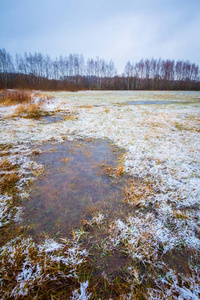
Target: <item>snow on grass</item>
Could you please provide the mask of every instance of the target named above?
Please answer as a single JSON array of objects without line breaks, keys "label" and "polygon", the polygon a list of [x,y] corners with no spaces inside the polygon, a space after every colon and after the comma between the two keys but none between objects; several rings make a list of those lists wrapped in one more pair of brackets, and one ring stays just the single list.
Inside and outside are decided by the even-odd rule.
[{"label": "snow on grass", "polygon": [[[29,296],[30,298],[34,289],[39,291],[44,284],[44,289],[46,289],[46,285],[49,281],[53,287],[55,280],[58,285],[65,284],[70,284],[72,277],[77,286],[78,281],[77,270],[85,260],[87,256],[87,251],[80,251],[78,247],[74,245],[70,247],[64,244],[60,245],[52,240],[47,240],[41,245],[35,244],[32,239],[24,239],[20,238],[11,241],[2,247],[0,266],[1,266],[0,271],[1,283],[0,292],[3,292],[5,299],[12,297],[15,299],[21,299],[22,296]],[[86,290],[87,286],[85,284],[81,284],[81,295],[86,295]],[[78,295],[77,291],[74,291],[74,295]],[[11,288],[6,288],[8,283]],[[71,286],[69,290],[73,290],[73,286]]]},{"label": "snow on grass", "polygon": [[125,223],[120,220],[115,221],[110,228],[110,239],[109,243],[115,248],[119,245],[123,243],[126,247],[132,257],[137,259],[143,262],[147,262],[151,261],[153,256],[154,261],[158,259],[158,252],[162,246],[163,254],[177,246],[179,241],[176,235],[171,233],[169,229],[165,227],[161,221],[155,219],[153,214],[150,213],[145,216],[141,215],[137,217],[129,217]]},{"label": "snow on grass", "polygon": [[64,247],[63,246],[63,245],[58,243],[55,241],[51,239],[46,239],[42,245],[40,246],[40,250],[43,250],[48,253],[49,252],[57,251],[58,250]]},{"label": "snow on grass", "polygon": [[91,293],[90,295],[87,291],[88,284],[88,281],[81,283],[80,286],[80,290],[77,290],[73,291],[73,294],[71,298],[73,300],[85,300],[90,299],[91,295]]},{"label": "snow on grass", "polygon": [[[123,243],[132,258],[144,263],[152,263],[158,265],[159,250],[164,254],[178,247],[192,248],[199,252],[199,233],[200,217],[199,212],[200,190],[200,128],[199,115],[200,109],[198,103],[183,104],[177,102],[190,101],[200,97],[200,92],[93,92],[66,93],[52,93],[54,98],[44,102],[42,109],[59,114],[59,111],[76,112],[77,119],[69,118],[58,122],[45,124],[38,120],[18,118],[3,118],[10,113],[7,108],[0,107],[0,128],[1,144],[10,144],[14,147],[7,150],[7,154],[1,151],[2,155],[7,157],[14,164],[19,165],[19,173],[22,178],[18,185],[18,189],[23,199],[25,184],[35,177],[34,171],[42,172],[42,166],[37,166],[30,158],[29,143],[38,145],[42,142],[51,140],[61,142],[65,139],[84,138],[108,138],[117,145],[124,148],[126,152],[124,159],[124,172],[139,178],[146,184],[152,186],[152,192],[144,193],[143,198],[138,207],[134,208],[132,216],[127,217],[125,221],[115,220],[109,228],[109,235],[106,241],[108,247],[116,248]],[[170,283],[165,285],[165,290],[159,291],[149,290],[149,298],[158,299],[170,295],[170,291],[174,290],[183,299],[195,299],[197,294],[192,286],[195,278],[188,276],[189,287],[179,286],[173,286],[175,277],[170,279]],[[146,100],[155,101],[171,100],[176,101],[176,105],[172,104],[158,105],[126,105],[128,101]],[[1,216],[4,223],[10,218],[8,206],[8,197],[5,193],[1,198]],[[73,297],[86,296],[86,285],[82,284],[80,291],[74,292]],[[92,223],[102,224],[104,217],[100,214],[93,218]],[[59,245],[49,242],[49,251],[58,251]],[[76,255],[76,248],[72,248],[70,256]],[[35,265],[35,274],[40,271]],[[9,108],[11,116],[13,108]],[[56,258],[57,262],[63,259]],[[27,276],[32,276],[31,272]]]},{"label": "snow on grass", "polygon": [[103,214],[99,213],[95,215],[91,221],[91,224],[95,224],[99,225],[103,223],[105,218],[105,216]]},{"label": "snow on grass", "polygon": [[0,106],[0,117],[7,117],[11,116],[14,112],[15,110],[19,105],[14,105],[10,106]]},{"label": "snow on grass", "polygon": [[11,197],[6,194],[5,194],[1,196],[0,197],[0,227],[1,227],[6,224],[8,223],[11,218],[10,204],[12,201],[12,197]]},{"label": "snow on grass", "polygon": [[188,278],[182,274],[177,274],[172,270],[170,270],[163,279],[162,277],[161,277],[156,280],[156,283],[158,288],[156,289],[148,289],[147,295],[149,299],[168,299],[189,300],[197,300],[199,299],[200,289],[199,284],[200,278],[197,270],[193,270],[192,275],[190,278]]},{"label": "snow on grass", "polygon": [[43,170],[43,166],[36,163],[29,158],[35,150],[31,150],[28,146],[24,145],[18,145],[12,146],[8,144],[8,148],[5,144],[3,149],[0,153],[0,164],[2,169],[0,172],[0,189],[1,193],[0,198],[0,226],[7,225],[12,219],[16,222],[20,222],[20,216],[22,212],[22,208],[14,201],[18,198],[22,200],[27,199],[29,195],[25,190],[25,187],[31,183]]}]

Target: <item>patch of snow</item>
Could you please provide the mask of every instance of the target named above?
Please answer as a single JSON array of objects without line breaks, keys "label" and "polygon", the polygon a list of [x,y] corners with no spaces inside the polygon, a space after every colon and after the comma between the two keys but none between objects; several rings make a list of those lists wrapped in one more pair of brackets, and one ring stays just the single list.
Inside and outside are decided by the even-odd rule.
[{"label": "patch of snow", "polygon": [[9,223],[10,220],[12,215],[12,209],[10,207],[13,201],[12,197],[7,195],[8,194],[3,194],[5,195],[0,196],[0,227],[1,227],[6,224]]},{"label": "patch of snow", "polygon": [[15,223],[16,222],[21,222],[22,220],[22,216],[23,208],[21,207],[16,207],[16,211],[17,210],[13,219]]},{"label": "patch of snow", "polygon": [[51,252],[59,250],[64,247],[63,246],[63,245],[58,243],[55,241],[51,239],[46,239],[42,245],[40,246],[40,250],[43,250],[48,253],[49,252]]},{"label": "patch of snow", "polygon": [[85,300],[90,299],[91,296],[92,295],[87,292],[88,282],[88,281],[85,282],[81,283],[80,284],[80,289],[78,289],[74,291],[73,290],[73,294],[71,298],[73,300]]},{"label": "patch of snow", "polygon": [[103,223],[105,218],[103,214],[99,213],[96,215],[95,215],[91,221],[92,224],[95,224],[99,225]]}]

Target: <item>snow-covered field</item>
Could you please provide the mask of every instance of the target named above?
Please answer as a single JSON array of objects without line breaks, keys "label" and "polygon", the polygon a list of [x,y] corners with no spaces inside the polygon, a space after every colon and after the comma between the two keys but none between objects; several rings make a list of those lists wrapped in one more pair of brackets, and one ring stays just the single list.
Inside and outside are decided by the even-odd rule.
[{"label": "snow-covered field", "polygon": [[[142,185],[133,184],[127,192],[126,205],[132,207],[132,214],[127,215],[124,221],[117,219],[105,225],[103,212],[98,212],[90,222],[91,227],[106,228],[106,235],[101,239],[105,253],[124,250],[129,258],[129,265],[124,272],[124,277],[128,287],[117,294],[118,299],[177,299],[199,299],[200,295],[199,275],[200,221],[199,209],[200,195],[200,92],[165,92],[86,91],[74,93],[64,92],[51,93],[52,99],[47,99],[38,93],[32,101],[41,105],[41,110],[53,114],[66,116],[55,122],[46,122],[41,119],[31,119],[13,115],[16,107],[0,107],[0,147],[1,179],[16,173],[14,193],[3,192],[0,196],[0,225],[3,229],[13,222],[20,222],[22,211],[21,205],[16,200],[16,195],[23,201],[28,198],[25,188],[43,172],[43,166],[33,161],[32,154],[42,143],[49,141],[61,143],[65,140],[71,140],[79,138],[95,138],[108,139],[125,150],[123,165],[124,172],[139,179]],[[34,294],[33,290],[51,281],[60,281],[63,285],[72,277],[75,284],[71,284],[71,299],[98,299],[93,290],[89,278],[83,278],[76,272],[79,265],[85,263],[90,252],[81,245],[81,236],[85,234],[83,228],[74,233],[74,239],[57,242],[46,239],[43,244],[35,245],[31,239],[18,236],[10,241],[6,241],[1,250],[1,286],[3,299],[29,297]],[[130,105],[127,102],[142,101],[156,101],[174,101],[170,104]],[[52,264],[61,265],[66,265],[53,274],[51,268]],[[113,284],[107,273],[102,272],[102,276],[109,284]],[[110,299],[107,294],[101,299]],[[93,232],[87,233],[88,240]],[[14,276],[9,274],[14,270]],[[6,164],[11,166],[6,169]]]}]

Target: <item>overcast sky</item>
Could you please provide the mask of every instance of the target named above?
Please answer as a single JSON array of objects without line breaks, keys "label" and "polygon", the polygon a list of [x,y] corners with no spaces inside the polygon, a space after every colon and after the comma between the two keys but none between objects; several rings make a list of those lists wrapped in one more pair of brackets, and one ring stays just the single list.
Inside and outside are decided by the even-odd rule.
[{"label": "overcast sky", "polygon": [[4,48],[12,54],[28,52],[40,52],[44,54],[49,54],[53,58],[60,55],[68,55],[71,53],[83,54],[86,60],[88,57],[95,58],[97,56],[105,58],[107,60],[113,59],[119,72],[123,71],[125,63],[129,60],[134,63],[142,58],[153,58],[188,59],[192,62],[200,64],[200,0],[0,0],[0,48]]}]

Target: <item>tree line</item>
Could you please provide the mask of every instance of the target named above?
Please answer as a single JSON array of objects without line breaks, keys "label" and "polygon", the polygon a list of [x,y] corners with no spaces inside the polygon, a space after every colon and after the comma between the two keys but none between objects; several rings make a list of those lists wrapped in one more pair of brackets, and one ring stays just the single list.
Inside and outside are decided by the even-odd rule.
[{"label": "tree line", "polygon": [[119,75],[112,59],[109,62],[102,58],[97,57],[96,59],[89,58],[85,61],[83,55],[73,54],[63,57],[62,54],[59,58],[53,59],[48,55],[45,56],[40,53],[24,53],[24,55],[16,54],[14,58],[3,47],[0,51],[0,88],[20,88],[31,89],[54,90],[79,90],[83,89],[112,90],[192,90],[200,90],[200,74],[199,65],[181,60],[176,61],[172,60],[152,59],[141,60],[135,64],[128,61],[125,66],[123,74]]},{"label": "tree line", "polygon": [[174,60],[165,60],[159,59],[157,60],[152,58],[150,61],[149,59],[143,60],[135,64],[127,63],[124,70],[127,84],[127,89],[135,90],[145,89],[149,90],[154,89],[160,90],[167,89],[195,89],[199,90],[200,86],[199,78],[200,73],[199,66],[193,63],[186,61],[179,60],[175,62]]}]

